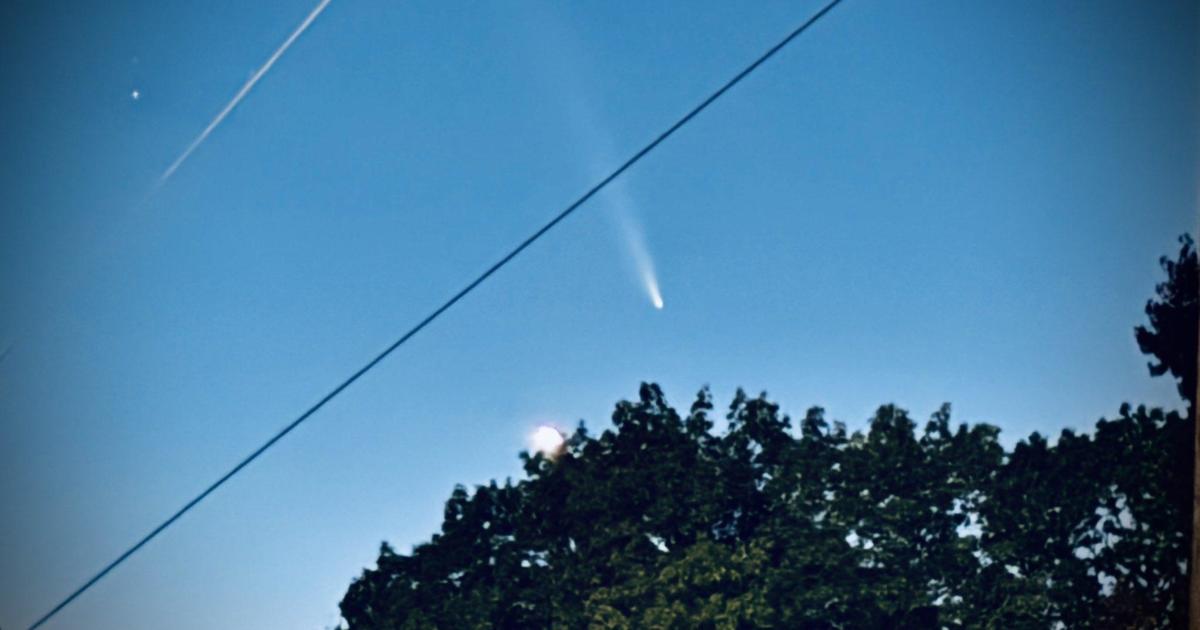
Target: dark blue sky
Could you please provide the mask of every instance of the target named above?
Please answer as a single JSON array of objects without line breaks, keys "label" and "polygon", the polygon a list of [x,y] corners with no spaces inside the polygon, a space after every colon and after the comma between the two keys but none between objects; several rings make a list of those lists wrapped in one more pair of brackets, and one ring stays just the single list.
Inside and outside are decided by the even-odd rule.
[{"label": "dark blue sky", "polygon": [[[1125,401],[1179,407],[1172,383],[1150,379],[1131,335],[1178,235],[1197,226],[1199,18],[1196,2],[847,2],[595,200],[57,618],[60,628],[320,628],[336,624],[339,596],[386,539],[404,549],[433,532],[452,486],[517,475],[525,436],[538,423],[606,425],[612,404],[653,379],[683,408],[705,383],[725,402],[737,386],[767,392],[795,416],[815,404],[857,429],[881,403],[895,402],[922,419],[948,400],[958,421],[997,423],[1008,444],[1029,432],[1088,427]],[[272,3],[7,3],[0,11],[4,104],[0,282],[0,423],[0,628],[25,626],[593,183],[819,7],[819,3],[398,3],[336,0],[168,182],[143,204],[158,177],[316,4],[289,0]],[[651,307],[621,223],[641,232],[666,304]]]}]

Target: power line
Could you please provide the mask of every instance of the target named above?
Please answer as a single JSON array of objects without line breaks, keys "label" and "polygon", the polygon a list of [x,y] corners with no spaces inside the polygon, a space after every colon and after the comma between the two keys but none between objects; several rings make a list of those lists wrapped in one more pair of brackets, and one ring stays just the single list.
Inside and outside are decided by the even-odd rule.
[{"label": "power line", "polygon": [[535,242],[709,106],[834,8],[842,0],[833,0],[778,42],[622,164],[453,296],[303,413],[144,537],[114,560],[34,623],[28,630],[34,630],[42,625],[225,483],[365,374]]}]

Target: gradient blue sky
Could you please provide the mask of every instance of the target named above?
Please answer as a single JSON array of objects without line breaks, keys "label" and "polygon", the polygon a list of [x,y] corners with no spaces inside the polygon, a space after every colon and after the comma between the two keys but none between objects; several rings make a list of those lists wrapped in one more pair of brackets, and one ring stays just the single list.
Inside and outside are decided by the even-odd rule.
[{"label": "gradient blue sky", "polygon": [[[725,401],[737,386],[767,391],[794,416],[817,404],[855,429],[880,403],[896,402],[921,419],[949,400],[957,420],[999,424],[1008,443],[1029,432],[1087,427],[1125,401],[1179,407],[1172,383],[1150,379],[1131,335],[1176,238],[1197,225],[1199,18],[1196,2],[847,2],[593,202],[55,619],[56,628],[323,628],[336,624],[339,596],[387,539],[403,550],[435,530],[452,485],[517,475],[525,434],[539,422],[605,427],[612,404],[652,379],[681,407],[706,383]],[[522,238],[818,7],[819,2],[575,3],[379,2],[336,0],[158,194],[138,205],[160,174],[313,7],[313,0],[249,3],[220,0],[200,3],[10,2],[1,6],[3,107],[0,236],[0,363],[0,628],[24,627]],[[633,273],[615,218],[622,211],[643,226],[667,305],[656,312]]]}]

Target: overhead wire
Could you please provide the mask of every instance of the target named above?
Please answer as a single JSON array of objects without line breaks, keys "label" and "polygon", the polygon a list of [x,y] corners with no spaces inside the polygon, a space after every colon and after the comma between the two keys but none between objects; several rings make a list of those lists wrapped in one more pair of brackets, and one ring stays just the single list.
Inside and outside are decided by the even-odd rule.
[{"label": "overhead wire", "polygon": [[36,630],[201,502],[360,378],[538,240],[644,157],[832,10],[843,0],[832,0],[711,94],[555,216],[405,333],[398,339],[347,378],[241,461],[60,602],[30,626],[28,630]]}]

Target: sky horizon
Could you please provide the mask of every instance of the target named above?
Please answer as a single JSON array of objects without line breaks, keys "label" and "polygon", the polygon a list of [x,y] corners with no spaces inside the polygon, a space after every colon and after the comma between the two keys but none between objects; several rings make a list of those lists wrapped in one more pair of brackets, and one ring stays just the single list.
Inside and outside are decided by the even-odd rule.
[{"label": "sky horizon", "polygon": [[[738,388],[766,392],[795,420],[811,405],[859,430],[882,403],[904,407],[918,423],[949,401],[954,422],[996,424],[1006,446],[1034,431],[1087,430],[1125,402],[1183,409],[1172,380],[1150,377],[1132,334],[1181,233],[1196,234],[1200,195],[1200,9],[1196,3],[866,3],[846,0],[778,56],[54,619],[46,628],[328,628],[338,623],[338,600],[386,539],[402,552],[436,532],[450,489],[521,475],[517,454],[538,424],[605,429],[614,403],[636,396],[639,382],[656,381],[680,410],[707,384],[721,412]],[[0,524],[0,628],[28,625],[816,10],[824,3],[580,4],[328,3],[258,79],[255,75],[319,4],[314,0],[289,0],[262,7],[222,0],[195,6],[14,3],[4,6],[5,202],[0,222]],[[244,99],[207,133],[205,129],[247,84]]]}]

